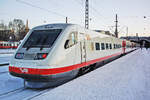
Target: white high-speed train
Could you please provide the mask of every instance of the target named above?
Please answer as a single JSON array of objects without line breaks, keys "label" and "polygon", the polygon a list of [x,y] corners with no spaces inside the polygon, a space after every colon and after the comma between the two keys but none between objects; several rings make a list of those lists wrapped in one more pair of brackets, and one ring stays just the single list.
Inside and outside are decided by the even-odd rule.
[{"label": "white high-speed train", "polygon": [[[116,57],[135,49],[135,44],[128,41],[119,39],[112,36],[107,35],[100,33],[94,31],[88,30],[77,25],[71,24],[47,24],[49,25],[44,25],[36,27],[29,31],[29,32],[19,46],[16,52],[11,60],[9,67],[9,71],[11,75],[15,76],[20,77],[27,81],[26,85],[29,87],[38,88],[47,83],[49,83],[49,85],[54,86],[62,82],[63,81],[71,79],[79,74],[83,73],[86,69],[93,69],[97,63]],[[40,82],[40,85],[36,85],[39,84]]]}]

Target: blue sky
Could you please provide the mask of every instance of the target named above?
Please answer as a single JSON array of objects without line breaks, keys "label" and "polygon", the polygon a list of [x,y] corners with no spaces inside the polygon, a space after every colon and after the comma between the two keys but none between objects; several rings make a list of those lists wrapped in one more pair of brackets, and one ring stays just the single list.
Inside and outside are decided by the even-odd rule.
[{"label": "blue sky", "polygon": [[[65,17],[66,15],[69,19],[69,23],[80,24],[78,25],[84,26],[84,4],[85,0],[0,0],[0,21],[2,20],[6,23],[7,23],[15,18],[17,18],[21,19],[25,21],[28,19],[30,28],[31,28],[38,25],[52,23],[61,23],[65,22]],[[90,23],[90,29],[99,29],[110,30],[112,33],[114,29],[113,26],[115,25],[114,21],[116,12],[118,14],[119,26],[120,35],[126,35],[126,27],[128,26],[129,31],[129,35],[135,35],[135,33],[139,33],[139,35],[149,35],[150,37],[150,8],[149,3],[150,5],[150,0],[89,0],[90,6],[90,16],[91,20]],[[25,2],[30,4],[32,5],[28,5],[21,2]],[[143,17],[146,16],[146,18]],[[36,7],[41,7],[39,8]]]}]

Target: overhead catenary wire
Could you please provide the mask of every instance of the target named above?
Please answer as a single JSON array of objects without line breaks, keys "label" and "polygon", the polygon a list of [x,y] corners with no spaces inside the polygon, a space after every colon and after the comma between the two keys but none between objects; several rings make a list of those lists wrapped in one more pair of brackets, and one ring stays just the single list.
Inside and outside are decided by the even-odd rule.
[{"label": "overhead catenary wire", "polygon": [[[21,0],[15,0],[18,2],[32,7],[45,11],[53,14],[61,17],[66,18],[66,16],[62,14],[55,12],[45,8],[40,7],[36,5],[34,5],[28,2]],[[76,2],[82,6],[84,5],[80,2],[78,1],[77,1]],[[105,27],[107,27],[105,25],[101,25]],[[92,9],[94,9],[93,7]],[[96,11],[95,9],[94,11]],[[102,24],[102,22],[100,23]],[[70,18],[69,17],[69,19],[70,19]]]},{"label": "overhead catenary wire", "polygon": [[[93,9],[91,10],[95,12],[94,16],[95,14],[94,18],[95,17],[101,19],[107,19],[104,17],[106,16],[104,16],[98,11],[99,10],[94,7],[90,5],[90,8]],[[97,20],[99,21],[95,21],[101,24],[104,24],[100,26],[102,26],[107,28],[112,32],[114,33],[114,30],[109,27],[108,24],[106,24],[106,22],[104,22],[104,21],[104,20],[100,20],[102,21]],[[109,22],[108,19],[106,20],[105,21],[106,21],[107,21],[107,23],[110,22],[110,20]],[[98,15],[95,15],[96,13]],[[91,13],[93,13],[92,11]],[[121,30],[120,29],[120,31],[121,31]]]},{"label": "overhead catenary wire", "polygon": [[[100,6],[99,9],[95,8],[96,7],[97,3],[93,3],[92,5],[90,5],[90,7],[95,12],[95,14],[97,14],[97,17],[101,19],[105,19],[106,22],[110,22],[110,19],[108,20],[108,18],[106,18],[105,16],[103,16],[103,14],[101,13],[102,11],[100,10]],[[105,23],[104,20],[102,20]],[[94,5],[92,6],[92,5]],[[93,1],[94,2],[94,1]],[[100,10],[100,11],[99,10]],[[107,19],[107,20],[106,19]],[[112,22],[112,21],[111,21]]]},{"label": "overhead catenary wire", "polygon": [[[63,17],[65,19],[67,16],[60,13],[55,12],[45,8],[43,8],[36,5],[30,3],[23,0],[16,0],[18,2],[29,6],[34,8],[36,8],[61,17]],[[93,12],[91,12],[93,14],[94,17],[99,19],[103,19],[99,17],[98,16],[102,16],[102,14],[100,14],[100,12],[96,9],[93,7],[90,8],[94,11],[98,16],[96,17],[96,15],[95,14],[93,14]],[[106,25],[106,23],[103,20],[99,21],[99,20],[97,22],[102,25],[101,26],[103,26],[103,27],[108,27],[108,25]],[[82,9],[84,8],[84,2],[79,0],[75,0],[77,3],[83,7]],[[68,19],[70,19],[69,16]],[[95,16],[94,16],[95,15]],[[72,19],[72,18],[71,19]],[[91,19],[91,18],[90,18]]]},{"label": "overhead catenary wire", "polygon": [[62,14],[55,12],[45,8],[40,7],[36,5],[34,5],[30,3],[26,2],[22,0],[15,0],[18,2],[32,7],[37,8],[44,11],[48,12],[61,17],[65,18],[66,16]]},{"label": "overhead catenary wire", "polygon": [[[94,12],[95,11],[97,15],[98,13],[98,16],[100,16],[104,19],[106,19],[105,16],[104,16],[99,12],[100,11],[96,9],[92,6],[91,5],[91,10],[92,8]],[[109,28],[114,34],[114,30],[112,29],[108,26],[108,30]],[[119,33],[118,31],[119,34],[121,32],[123,28],[119,29]],[[108,22],[108,18],[107,20],[104,20]],[[94,4],[96,4],[95,2]],[[125,24],[124,26],[126,26]],[[102,19],[102,21],[103,21],[103,20]],[[120,23],[120,22],[119,21],[119,23]]]},{"label": "overhead catenary wire", "polygon": [[[28,2],[26,2],[23,0],[15,0],[18,2],[29,6],[35,8],[42,10],[47,12],[58,16],[64,18],[62,19],[66,19],[66,17],[71,20],[76,20],[77,22],[77,19],[71,18],[67,16],[69,15],[64,15],[60,13],[56,12],[53,11],[45,8],[40,7],[36,5],[34,5]],[[70,21],[69,20],[69,22],[70,22]]]},{"label": "overhead catenary wire", "polygon": [[[94,11],[95,12],[95,14],[98,14],[96,15],[98,19],[106,19],[105,16],[102,15],[102,14],[99,12],[99,10],[95,8],[95,6],[92,6],[90,5],[90,7],[92,9],[92,11]],[[100,25],[105,27],[108,27],[108,24],[105,23],[110,23],[110,21],[108,21],[108,19],[107,20],[102,20],[100,21],[99,20],[95,22],[98,22],[104,25]],[[111,22],[113,22],[111,21]],[[94,17],[95,17],[95,16]]]}]

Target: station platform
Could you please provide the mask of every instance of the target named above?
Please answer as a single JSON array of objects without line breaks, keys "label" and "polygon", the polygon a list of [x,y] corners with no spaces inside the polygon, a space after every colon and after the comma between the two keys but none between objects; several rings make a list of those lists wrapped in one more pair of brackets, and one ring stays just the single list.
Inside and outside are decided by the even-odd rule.
[{"label": "station platform", "polygon": [[148,50],[145,49],[141,50],[139,49],[132,52],[103,66],[80,77],[60,86],[55,88],[50,91],[36,97],[31,100],[149,100],[150,98],[150,49]]},{"label": "station platform", "polygon": [[0,66],[7,65],[8,65],[10,60],[12,56],[16,50],[17,49],[0,49]]},{"label": "station platform", "polygon": [[13,54],[0,54],[0,66],[7,65],[8,65],[11,58]]}]

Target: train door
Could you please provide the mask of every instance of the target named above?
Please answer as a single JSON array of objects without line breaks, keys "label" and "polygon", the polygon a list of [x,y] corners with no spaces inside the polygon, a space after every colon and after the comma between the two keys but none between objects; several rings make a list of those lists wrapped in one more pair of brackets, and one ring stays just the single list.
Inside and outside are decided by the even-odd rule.
[{"label": "train door", "polygon": [[80,42],[81,57],[81,63],[87,62],[86,61],[86,44],[85,37],[83,33],[80,33],[79,36],[81,41]]}]

